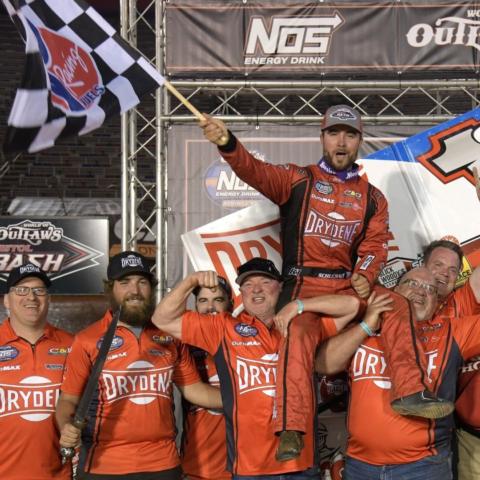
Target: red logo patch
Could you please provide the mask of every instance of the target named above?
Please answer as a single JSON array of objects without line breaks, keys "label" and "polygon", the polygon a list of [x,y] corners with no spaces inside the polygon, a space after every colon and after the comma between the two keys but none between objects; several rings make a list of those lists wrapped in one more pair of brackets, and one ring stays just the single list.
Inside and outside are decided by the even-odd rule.
[{"label": "red logo patch", "polygon": [[92,57],[86,50],[69,39],[44,27],[37,28],[30,23],[38,42],[41,54],[47,71],[51,86],[51,97],[52,103],[64,112],[69,114],[82,113],[97,103],[105,90],[100,74]]}]

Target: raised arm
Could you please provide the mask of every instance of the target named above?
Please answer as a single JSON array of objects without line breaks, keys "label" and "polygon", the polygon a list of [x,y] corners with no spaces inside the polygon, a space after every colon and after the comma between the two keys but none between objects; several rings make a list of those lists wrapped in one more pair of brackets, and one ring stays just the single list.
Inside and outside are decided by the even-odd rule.
[{"label": "raised arm", "polygon": [[212,117],[204,113],[205,120],[199,122],[199,125],[203,130],[204,137],[211,142],[218,146],[223,146],[227,144],[229,140],[229,133],[227,128],[223,121]]},{"label": "raised arm", "polygon": [[186,309],[186,303],[189,296],[197,286],[211,288],[218,288],[218,281],[216,272],[212,271],[199,271],[191,274],[174,287],[161,301],[156,308],[151,321],[159,328],[177,338],[181,338],[182,324],[182,315]]},{"label": "raised arm", "polygon": [[[469,283],[474,293],[477,303],[480,303],[480,268],[478,265],[472,273],[469,279]],[[475,166],[473,169],[476,191],[479,201],[480,199],[480,181],[478,169]]]},{"label": "raised arm", "polygon": [[391,305],[392,300],[389,294],[377,295],[374,291],[370,296],[367,303],[367,309],[365,313],[364,319],[361,324],[356,324],[350,328],[341,332],[322,343],[317,353],[315,363],[315,369],[319,374],[329,375],[341,372],[347,368],[352,357],[357,349],[365,338],[367,338],[369,330],[373,333],[379,329],[381,321],[381,314],[392,309]]},{"label": "raised arm", "polygon": [[256,157],[249,152],[248,148],[241,143],[232,132],[228,131],[224,123],[205,114],[206,122],[200,122],[205,138],[218,146],[219,153],[235,172],[239,178],[258,191],[275,204],[282,205],[290,198],[292,186],[298,182],[307,182],[309,177],[304,168],[291,164],[287,165],[274,165]]},{"label": "raised arm", "polygon": [[339,295],[331,294],[329,295],[323,295],[309,298],[294,300],[285,305],[274,317],[274,322],[277,329],[285,336],[287,335],[288,325],[293,318],[303,311],[308,312],[320,313],[326,316],[334,318],[338,330],[340,330],[357,315],[360,305],[360,299],[351,295]]}]

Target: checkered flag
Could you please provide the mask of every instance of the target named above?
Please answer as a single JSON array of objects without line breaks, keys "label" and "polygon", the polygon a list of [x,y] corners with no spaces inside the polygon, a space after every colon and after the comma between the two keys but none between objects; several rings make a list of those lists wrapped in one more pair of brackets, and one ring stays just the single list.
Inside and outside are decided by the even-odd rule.
[{"label": "checkered flag", "polygon": [[9,118],[4,148],[5,153],[23,151],[36,152],[53,146],[58,138],[74,135],[83,135],[101,126],[107,117],[125,112],[139,103],[139,98],[163,84],[165,80],[149,63],[146,59],[117,34],[107,21],[82,0],[2,0],[26,45],[26,64],[21,86],[17,91]]}]

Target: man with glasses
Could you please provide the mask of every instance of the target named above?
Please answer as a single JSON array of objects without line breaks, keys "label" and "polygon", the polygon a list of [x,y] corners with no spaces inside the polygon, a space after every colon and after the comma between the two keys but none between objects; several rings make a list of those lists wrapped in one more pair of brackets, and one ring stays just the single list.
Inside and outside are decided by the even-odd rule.
[{"label": "man with glasses", "polygon": [[0,427],[3,439],[0,451],[0,479],[27,479],[49,480],[53,478],[64,480],[72,478],[69,466],[62,466],[59,454],[59,440],[54,421],[55,407],[59,393],[66,357],[73,339],[71,335],[50,325],[47,321],[49,302],[48,287],[52,284],[44,271],[32,263],[27,263],[11,271],[6,283],[7,291],[4,297],[4,304],[9,314],[0,327]]},{"label": "man with glasses", "polygon": [[[379,309],[376,313],[378,319],[377,326],[363,329],[360,324],[330,339],[321,346],[317,356],[317,371],[327,374],[333,374],[345,368],[349,369],[351,392],[348,413],[348,437],[346,465],[344,475],[345,480],[377,480],[384,477],[435,480],[447,480],[452,478],[451,467],[451,433],[454,426],[453,415],[433,420],[402,416],[392,409],[389,399],[391,384],[389,366],[385,360],[380,319]],[[465,359],[480,354],[480,316],[475,316],[456,318],[437,313],[437,284],[435,278],[428,269],[421,267],[409,271],[401,279],[395,291],[406,298],[410,305],[416,333],[423,347],[421,354],[426,356],[428,365],[427,374],[437,395],[451,401],[455,400],[457,375]]]}]

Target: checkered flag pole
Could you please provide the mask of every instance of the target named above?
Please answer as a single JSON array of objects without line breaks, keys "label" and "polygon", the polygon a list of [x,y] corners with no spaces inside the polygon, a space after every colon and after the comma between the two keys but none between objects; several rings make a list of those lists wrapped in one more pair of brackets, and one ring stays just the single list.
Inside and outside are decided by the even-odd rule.
[{"label": "checkered flag pole", "polygon": [[143,56],[118,35],[116,31],[90,6],[81,0],[2,0],[12,20],[18,28],[26,46],[26,63],[21,85],[17,90],[9,117],[4,149],[5,153],[25,151],[37,152],[55,145],[57,139],[69,136],[86,134],[101,126],[107,117],[125,112],[139,103],[141,96],[165,84],[165,80]]}]

